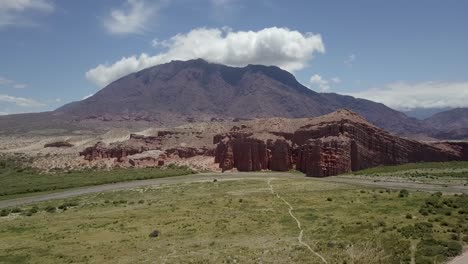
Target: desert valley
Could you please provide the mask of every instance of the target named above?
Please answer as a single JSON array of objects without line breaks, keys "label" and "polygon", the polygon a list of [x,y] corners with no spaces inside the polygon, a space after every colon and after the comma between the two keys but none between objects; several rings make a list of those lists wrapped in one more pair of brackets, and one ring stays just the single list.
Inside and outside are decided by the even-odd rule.
[{"label": "desert valley", "polygon": [[[112,83],[95,95],[51,112],[1,116],[2,187],[1,200],[4,240],[4,261],[23,261],[32,256],[42,262],[55,262],[62,258],[72,262],[112,262],[123,258],[124,262],[145,261],[144,253],[161,262],[175,263],[187,260],[194,262],[277,262],[286,251],[288,262],[335,263],[386,263],[442,261],[460,254],[468,236],[466,222],[468,182],[468,142],[458,139],[466,136],[430,122],[418,121],[381,104],[346,96],[316,93],[299,84],[291,74],[276,67],[254,66],[235,68],[199,60],[176,61],[137,72]],[[42,221],[59,221],[52,231],[38,231]],[[51,252],[41,256],[22,250],[15,245]],[[156,228],[160,241],[151,241],[144,236]],[[46,248],[34,246],[37,238],[50,241]],[[86,238],[92,233],[99,234],[98,245]],[[222,253],[197,254],[208,247]],[[88,255],[75,249],[92,249]],[[126,251],[121,247],[135,247],[135,251]],[[153,224],[151,214],[160,215]],[[121,254],[100,254],[117,250]],[[363,232],[368,232],[364,240],[359,235]],[[149,97],[162,102],[153,104]]]},{"label": "desert valley", "polygon": [[[308,14],[317,7],[309,2],[281,3],[274,1],[245,2],[241,0],[189,2],[132,0],[92,3],[63,3],[51,0],[21,1],[0,0],[0,34],[8,36],[0,45],[0,54],[7,59],[0,63],[0,263],[331,263],[347,264],[396,263],[420,264],[441,263],[457,264],[468,263],[468,86],[461,71],[467,60],[459,60],[466,51],[463,22],[466,4],[441,5],[432,2],[425,5],[386,3],[384,8],[362,0],[363,11],[352,4],[319,3],[322,14]],[[326,50],[321,34],[275,26],[256,30],[236,31],[222,23],[232,23],[242,28],[268,21],[301,28],[312,21],[332,33]],[[444,38],[425,36],[427,29],[456,38],[444,52],[437,50]],[[107,59],[138,50],[147,50],[142,41],[154,49],[109,63]],[[35,48],[27,47],[35,34],[42,37]],[[84,79],[99,87],[80,94],[88,84]],[[331,8],[343,16],[329,20]],[[387,37],[395,32],[403,34],[400,40]],[[195,25],[200,25],[185,34],[179,32]],[[400,22],[387,16],[398,13]],[[421,81],[429,76],[441,81]],[[298,14],[283,16],[286,9]],[[30,83],[15,80],[22,75]],[[213,13],[199,17],[200,10]]]}]

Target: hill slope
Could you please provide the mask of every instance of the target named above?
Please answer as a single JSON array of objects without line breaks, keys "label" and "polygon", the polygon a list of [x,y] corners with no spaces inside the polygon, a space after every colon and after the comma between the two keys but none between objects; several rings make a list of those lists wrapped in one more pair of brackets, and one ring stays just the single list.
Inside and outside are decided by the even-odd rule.
[{"label": "hill slope", "polygon": [[439,138],[464,139],[468,139],[468,108],[457,108],[445,111],[436,114],[428,118],[423,121],[426,126],[434,128],[435,132],[432,133],[432,136]]}]

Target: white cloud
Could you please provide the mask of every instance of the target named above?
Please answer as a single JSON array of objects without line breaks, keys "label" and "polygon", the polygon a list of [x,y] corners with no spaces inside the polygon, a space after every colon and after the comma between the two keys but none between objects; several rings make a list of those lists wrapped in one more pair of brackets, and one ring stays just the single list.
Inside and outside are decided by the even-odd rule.
[{"label": "white cloud", "polygon": [[10,85],[15,82],[11,80],[0,76],[0,85]]},{"label": "white cloud", "polygon": [[104,19],[104,25],[108,32],[112,34],[120,35],[133,34],[140,34],[145,32],[149,23],[151,18],[155,15],[157,7],[154,5],[150,4],[144,0],[126,0],[125,6],[121,9],[116,9],[112,10],[108,17]]},{"label": "white cloud", "polygon": [[13,88],[18,89],[23,89],[27,87],[27,85],[25,84],[17,83],[13,85]]},{"label": "white cloud", "polygon": [[354,54],[350,54],[346,60],[344,62],[346,65],[351,66],[352,66],[354,62],[356,59],[356,55]]},{"label": "white cloud", "polygon": [[357,97],[383,103],[388,106],[400,110],[405,111],[417,108],[435,108],[468,107],[468,82],[427,82],[412,84],[404,82],[399,82],[395,83],[389,84],[381,88],[373,88],[368,90],[347,94]]},{"label": "white cloud", "polygon": [[31,99],[20,97],[16,97],[3,94],[0,94],[0,102],[12,103],[18,106],[23,107],[41,107],[46,106],[46,105],[33,99]]},{"label": "white cloud", "polygon": [[314,74],[316,75],[311,76],[310,81],[311,84],[319,88],[320,91],[323,92],[328,91],[330,88],[329,82],[330,81],[326,80],[319,75],[318,74]]},{"label": "white cloud", "polygon": [[44,13],[42,14],[50,13],[54,11],[54,6],[51,1],[47,0],[0,0],[0,27],[6,27],[16,25],[23,26],[32,25],[34,24],[28,17],[29,12]]},{"label": "white cloud", "polygon": [[144,53],[138,56],[125,57],[111,65],[101,64],[87,72],[86,76],[89,80],[102,87],[119,78],[133,72],[152,66],[176,60],[185,60],[199,58],[212,62],[235,66],[244,66],[248,64],[256,64],[275,65],[290,71],[303,69],[312,58],[315,53],[324,53],[325,49],[320,34],[303,33],[285,28],[272,27],[263,29],[259,31],[239,31],[235,32],[226,28],[221,29],[215,28],[197,28],[185,34],[178,34],[167,40],[155,42],[162,43],[166,50],[154,56]]},{"label": "white cloud", "polygon": [[19,83],[13,80],[5,78],[1,76],[0,77],[0,86],[7,86],[12,87],[16,89],[22,89],[27,87],[27,85],[22,83]]},{"label": "white cloud", "polygon": [[331,82],[338,84],[341,83],[341,79],[337,77],[335,77],[331,79]]}]

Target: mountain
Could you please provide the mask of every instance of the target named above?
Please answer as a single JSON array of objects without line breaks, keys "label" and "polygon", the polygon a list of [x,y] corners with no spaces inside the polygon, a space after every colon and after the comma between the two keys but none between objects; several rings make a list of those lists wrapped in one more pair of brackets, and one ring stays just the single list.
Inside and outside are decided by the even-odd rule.
[{"label": "mountain", "polygon": [[160,123],[166,125],[175,125],[190,121],[208,121],[214,118],[237,118],[282,117],[292,118],[320,116],[342,108],[347,108],[356,112],[378,126],[393,132],[404,134],[420,133],[423,129],[419,121],[379,103],[336,94],[323,94],[317,93],[300,84],[291,73],[274,66],[250,65],[243,67],[232,67],[207,62],[201,59],[185,61],[176,61],[152,67],[133,73],[113,82],[92,96],[84,100],[66,105],[53,112],[54,116],[61,116],[76,120],[84,120],[95,119],[107,121],[129,121],[142,120]]},{"label": "mountain", "polygon": [[425,126],[429,126],[433,128],[432,136],[438,138],[463,139],[468,139],[468,108],[457,108],[438,113],[428,118],[423,120]]},{"label": "mountain", "polygon": [[410,110],[404,111],[402,112],[404,113],[408,116],[411,117],[413,117],[419,120],[423,120],[432,116],[438,113],[446,111],[453,109],[451,108],[445,107],[447,108],[415,108]]}]

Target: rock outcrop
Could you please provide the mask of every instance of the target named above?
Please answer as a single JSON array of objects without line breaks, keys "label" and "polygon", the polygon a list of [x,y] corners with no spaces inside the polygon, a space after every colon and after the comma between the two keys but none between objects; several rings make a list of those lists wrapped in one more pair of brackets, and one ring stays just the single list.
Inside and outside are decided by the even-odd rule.
[{"label": "rock outcrop", "polygon": [[103,142],[99,142],[92,146],[87,148],[81,152],[80,151],[80,156],[84,156],[84,159],[89,161],[107,158],[115,158],[119,161],[122,161],[124,157],[140,153],[148,149],[141,147],[135,147],[127,145],[119,145],[109,146]]},{"label": "rock outcrop", "polygon": [[240,171],[254,171],[265,170],[286,171],[292,168],[292,162],[291,147],[289,143],[284,140],[276,140],[274,143],[271,139],[267,140],[257,139],[248,133],[244,134],[242,133],[233,132],[216,136],[214,142],[219,141],[218,142],[215,152],[215,163],[219,163],[220,167],[223,171],[235,168]]},{"label": "rock outcrop", "polygon": [[331,176],[381,165],[393,165],[412,162],[423,162],[461,160],[468,160],[468,144],[447,142],[443,144],[427,144],[398,137],[374,126],[355,113],[347,110],[340,110],[331,114],[316,118],[308,119],[293,133],[276,131],[262,131],[257,133],[237,127],[233,132],[215,136],[214,141],[217,146],[215,153],[215,160],[223,171],[236,168],[240,171],[255,171],[267,169],[278,171],[286,171],[294,167],[310,176],[319,177]]},{"label": "rock outcrop", "polygon": [[45,144],[44,147],[44,148],[48,148],[52,147],[57,148],[67,148],[75,146],[71,143],[66,141],[56,141],[58,142],[53,142]]}]

